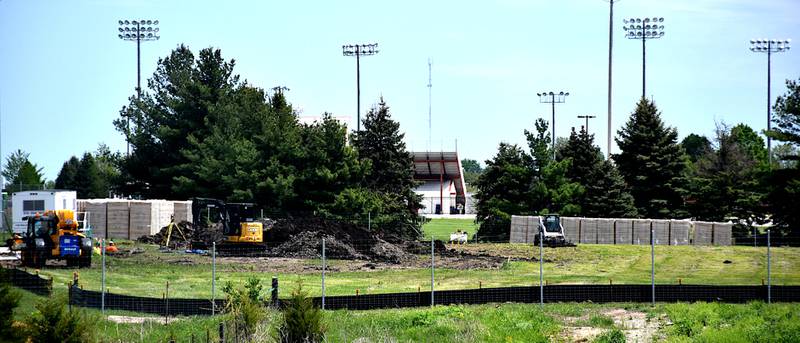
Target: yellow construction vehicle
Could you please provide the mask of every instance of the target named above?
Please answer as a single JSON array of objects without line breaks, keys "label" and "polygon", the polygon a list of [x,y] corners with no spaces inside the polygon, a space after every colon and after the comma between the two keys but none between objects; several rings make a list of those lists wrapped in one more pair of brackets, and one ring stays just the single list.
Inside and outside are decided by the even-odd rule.
[{"label": "yellow construction vehicle", "polygon": [[61,210],[47,211],[23,218],[27,221],[27,231],[21,236],[16,236],[10,250],[21,252],[21,260],[23,265],[38,268],[45,266],[46,261],[51,259],[66,260],[68,267],[91,267],[92,240],[79,231],[79,227],[74,210]]},{"label": "yellow construction vehicle", "polygon": [[[226,203],[222,200],[203,198],[192,198],[193,225],[195,233],[201,231],[203,227],[216,223],[221,224],[224,241],[217,245],[217,251],[224,255],[258,255],[266,252],[266,246],[264,242],[264,231],[263,224],[256,220],[255,205],[251,203]],[[193,243],[193,247],[208,249],[207,243],[204,247],[200,241],[197,244]]]}]

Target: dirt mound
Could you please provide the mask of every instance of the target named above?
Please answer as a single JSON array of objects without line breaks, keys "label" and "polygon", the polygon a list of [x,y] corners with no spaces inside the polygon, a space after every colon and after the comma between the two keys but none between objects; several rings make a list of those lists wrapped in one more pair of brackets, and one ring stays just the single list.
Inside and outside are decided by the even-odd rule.
[{"label": "dirt mound", "polygon": [[182,221],[173,225],[171,235],[170,234],[170,225],[162,227],[160,231],[153,235],[139,237],[137,241],[141,243],[165,245],[169,237],[169,247],[188,247],[191,242],[202,242],[211,245],[212,242],[220,243],[224,241],[224,236],[222,233],[222,225],[218,224],[214,224],[210,227],[199,230],[194,230],[192,223],[187,221]]},{"label": "dirt mound", "polygon": [[321,241],[324,237],[326,241],[326,257],[333,259],[363,259],[391,263],[400,263],[413,258],[414,249],[410,249],[407,243],[394,239],[384,237],[378,233],[369,231],[354,223],[346,221],[313,217],[303,218],[283,218],[275,220],[266,235],[267,242],[278,245],[269,251],[271,256],[306,258],[321,258]]}]

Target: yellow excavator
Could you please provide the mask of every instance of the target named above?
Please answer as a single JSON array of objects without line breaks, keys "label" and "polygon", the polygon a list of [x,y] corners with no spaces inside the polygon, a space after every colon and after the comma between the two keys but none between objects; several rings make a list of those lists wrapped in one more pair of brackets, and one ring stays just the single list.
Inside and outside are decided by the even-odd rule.
[{"label": "yellow excavator", "polygon": [[[217,244],[216,250],[219,254],[231,256],[238,255],[250,256],[266,253],[266,246],[264,242],[264,225],[256,219],[256,206],[251,203],[226,203],[222,200],[205,198],[192,198],[193,227],[195,232],[199,232],[213,223],[218,223],[222,226],[223,242]],[[203,242],[193,242],[193,248],[209,249],[208,245]]]},{"label": "yellow excavator", "polygon": [[21,261],[23,265],[38,268],[44,267],[47,260],[66,260],[68,267],[91,267],[92,240],[79,231],[79,225],[73,210],[49,210],[41,214],[37,214],[23,218],[27,221],[27,231],[21,236],[15,235],[11,247],[11,251],[21,251]]}]

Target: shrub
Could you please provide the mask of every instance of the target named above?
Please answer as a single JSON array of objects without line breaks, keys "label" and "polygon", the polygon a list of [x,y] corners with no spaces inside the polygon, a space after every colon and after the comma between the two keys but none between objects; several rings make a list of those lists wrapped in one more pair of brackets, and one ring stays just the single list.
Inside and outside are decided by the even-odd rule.
[{"label": "shrub", "polygon": [[266,317],[266,310],[260,298],[260,294],[262,287],[258,278],[249,278],[244,287],[236,289],[230,282],[226,283],[223,287],[223,291],[227,294],[227,302],[225,312],[229,314],[234,327],[228,327],[226,331],[235,336],[237,341],[252,341],[259,325]]},{"label": "shrub", "polygon": [[12,326],[14,321],[13,316],[14,308],[18,307],[21,295],[13,289],[7,281],[2,269],[0,271],[0,341],[15,341],[18,335]]},{"label": "shrub", "polygon": [[27,335],[30,342],[35,343],[41,342],[44,343],[55,342],[74,343],[93,341],[93,328],[91,325],[92,320],[85,314],[83,310],[74,309],[70,310],[66,310],[66,297],[62,296],[44,299],[35,305],[36,310],[27,321],[28,322]]},{"label": "shrub", "polygon": [[322,321],[322,313],[319,308],[315,307],[312,300],[302,288],[302,284],[298,281],[296,288],[293,290],[291,298],[286,301],[283,316],[278,330],[279,340],[282,342],[321,342],[324,338],[324,329]]},{"label": "shrub", "polygon": [[623,332],[617,328],[608,331],[596,337],[594,341],[596,343],[626,343],[626,338]]}]

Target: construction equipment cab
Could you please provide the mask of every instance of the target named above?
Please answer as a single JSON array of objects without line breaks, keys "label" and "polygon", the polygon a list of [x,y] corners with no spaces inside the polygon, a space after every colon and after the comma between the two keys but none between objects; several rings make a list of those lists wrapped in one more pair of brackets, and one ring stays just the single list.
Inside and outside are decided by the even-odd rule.
[{"label": "construction equipment cab", "polygon": [[264,237],[263,224],[256,220],[256,206],[251,203],[226,203],[222,200],[203,198],[192,198],[192,206],[193,224],[195,232],[214,223],[220,224],[225,238],[218,248],[220,250],[224,249],[244,251],[263,250]]},{"label": "construction equipment cab", "polygon": [[38,268],[43,267],[47,260],[55,259],[60,260],[66,260],[68,266],[91,267],[92,240],[80,232],[74,211],[62,209],[62,210],[49,211],[24,218],[27,222],[27,229],[22,236],[16,237],[11,249],[21,252],[22,265]]},{"label": "construction equipment cab", "polygon": [[563,232],[563,228],[560,222],[560,216],[557,214],[546,214],[548,215],[539,216],[539,229],[534,239],[534,245],[540,245],[540,235],[544,235],[543,245],[546,245],[551,247],[566,246],[567,244]]}]

